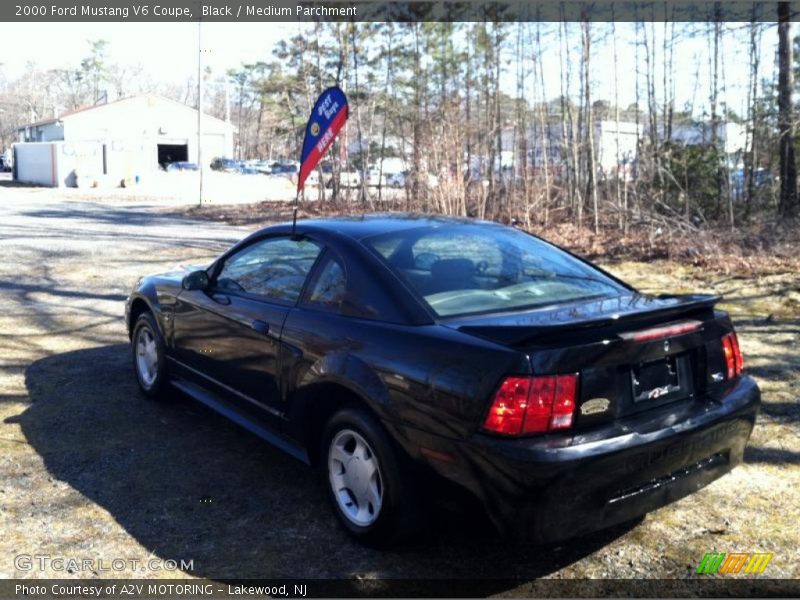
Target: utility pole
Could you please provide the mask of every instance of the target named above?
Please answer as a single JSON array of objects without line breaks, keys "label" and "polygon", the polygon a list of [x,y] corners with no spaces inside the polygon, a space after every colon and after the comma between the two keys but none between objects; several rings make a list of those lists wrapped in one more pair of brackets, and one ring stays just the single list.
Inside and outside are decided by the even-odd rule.
[{"label": "utility pole", "polygon": [[197,141],[197,156],[199,175],[199,190],[198,205],[202,207],[203,197],[203,187],[204,167],[202,155],[202,126],[203,104],[202,67],[203,62],[202,58],[203,54],[201,19],[198,20],[198,98]]},{"label": "utility pole", "polygon": [[230,81],[227,76],[224,81],[225,89],[225,119],[227,123],[231,124],[230,96]]}]

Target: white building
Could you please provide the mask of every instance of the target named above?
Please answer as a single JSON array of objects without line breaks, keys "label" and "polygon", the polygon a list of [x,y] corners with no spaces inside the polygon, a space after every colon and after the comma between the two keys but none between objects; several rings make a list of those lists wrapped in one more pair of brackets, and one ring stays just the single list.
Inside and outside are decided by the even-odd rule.
[{"label": "white building", "polygon": [[[719,122],[716,129],[718,145],[729,155],[747,151],[749,147],[749,142],[746,131],[746,127],[742,124],[730,122]],[[712,140],[712,134],[713,130],[710,122],[696,124],[681,124],[673,126],[671,139],[687,146],[710,145]]]},{"label": "white building", "polygon": [[[627,121],[602,120],[594,122],[593,140],[596,164],[600,173],[606,176],[625,173],[626,179],[633,176],[638,143],[647,137],[643,125]],[[548,168],[556,175],[560,174],[567,155],[564,151],[564,133],[561,122],[540,123],[536,121],[528,127],[526,143],[528,157],[527,164],[534,173],[544,168],[546,155]],[[717,140],[721,149],[730,156],[749,150],[749,142],[744,125],[731,122],[720,122],[717,126]],[[711,123],[673,125],[671,139],[686,146],[710,145],[712,136]],[[521,132],[513,127],[505,127],[502,132],[502,166],[509,169],[512,162],[518,170],[522,162],[514,157],[521,150]],[[473,157],[473,170],[477,173],[482,173],[486,163],[479,157]],[[586,135],[582,132],[575,138],[579,144],[586,142]],[[572,135],[567,124],[567,139]],[[659,126],[659,134],[664,131]]]},{"label": "white building", "polygon": [[618,169],[630,168],[637,156],[637,144],[642,135],[643,129],[642,125],[631,122],[604,120],[595,123],[595,132],[594,136],[596,153],[596,160],[599,168],[606,174],[616,173]]},{"label": "white building", "polygon": [[[643,127],[633,122],[606,120],[594,121],[593,137],[595,158],[598,169],[606,175],[617,173],[619,169],[631,166],[637,156],[637,144],[643,133]],[[544,168],[546,155],[548,167],[558,172],[566,157],[564,150],[562,123],[545,123],[543,128],[538,121],[528,127],[527,138],[528,165],[535,170]],[[519,132],[515,132],[513,127],[503,129],[502,140],[503,155],[519,150],[520,145]],[[578,143],[585,141],[585,134],[575,136]],[[503,165],[510,164],[512,158],[503,156]],[[568,138],[571,133],[567,131]]]},{"label": "white building", "polygon": [[[198,110],[157,95],[146,94],[123,99],[66,113],[56,118],[36,122],[19,129],[19,144],[15,144],[17,180],[50,185],[74,185],[75,175],[103,177],[116,181],[145,177],[160,166],[177,161],[198,162]],[[206,166],[216,157],[230,157],[233,153],[233,125],[204,113],[202,120],[202,162]]]}]

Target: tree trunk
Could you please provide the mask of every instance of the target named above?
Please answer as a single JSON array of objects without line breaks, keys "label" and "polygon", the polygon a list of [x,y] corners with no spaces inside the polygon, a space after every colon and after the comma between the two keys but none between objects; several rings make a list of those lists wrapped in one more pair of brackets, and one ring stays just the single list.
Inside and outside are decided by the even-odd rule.
[{"label": "tree trunk", "polygon": [[411,201],[415,209],[419,209],[417,205],[420,195],[420,172],[422,159],[421,154],[421,115],[420,111],[421,99],[421,57],[419,45],[419,24],[413,24],[414,38],[414,65],[413,69],[414,75],[414,114],[412,130],[413,140],[412,159],[411,192]]},{"label": "tree trunk", "polygon": [[590,26],[588,21],[584,21],[583,25],[584,80],[585,102],[585,121],[587,141],[586,163],[587,175],[587,197],[591,198],[593,210],[593,224],[595,234],[599,233],[599,211],[596,178],[596,166],[594,142],[594,127],[593,108],[591,100],[590,77],[590,66],[591,44]]},{"label": "tree trunk", "polygon": [[536,39],[537,47],[537,60],[539,71],[539,82],[541,95],[540,100],[539,118],[541,145],[542,161],[541,165],[544,172],[544,200],[543,204],[544,222],[545,227],[549,224],[549,208],[551,197],[550,166],[549,161],[550,143],[549,136],[550,126],[549,115],[546,113],[547,109],[547,100],[546,96],[542,45],[540,33],[541,23],[537,23]]},{"label": "tree trunk", "polygon": [[757,167],[757,122],[758,114],[756,108],[758,90],[760,34],[759,29],[760,25],[757,21],[757,9],[754,5],[753,16],[750,27],[750,79],[748,89],[748,134],[745,152],[746,188],[745,203],[745,218],[749,217],[755,198],[755,175]]},{"label": "tree trunk", "polygon": [[794,148],[792,93],[793,79],[792,72],[793,64],[791,30],[791,5],[788,1],[778,3],[779,63],[778,103],[779,107],[780,188],[779,213],[783,218],[795,216],[797,207],[797,177]]},{"label": "tree trunk", "polygon": [[383,168],[386,148],[387,128],[389,117],[389,110],[388,106],[391,95],[392,71],[392,59],[394,51],[392,43],[394,31],[393,24],[388,23],[385,34],[388,44],[386,56],[386,74],[383,95],[384,106],[381,135],[381,140],[378,185],[378,202],[382,207],[383,173]]},{"label": "tree trunk", "polygon": [[718,113],[719,89],[719,69],[721,38],[721,7],[715,3],[713,30],[712,82],[710,102],[711,116],[711,146],[714,154],[715,166],[716,208],[716,216],[720,218],[722,210],[723,183],[722,178],[722,166],[719,161],[720,155],[725,153],[719,148],[719,131],[720,121]]},{"label": "tree trunk", "polygon": [[[367,190],[367,175],[369,159],[369,141],[365,151],[362,122],[361,107],[362,102],[356,101],[356,120],[359,155],[360,171],[359,200],[362,206],[368,206],[371,211],[374,211],[374,206]],[[359,71],[358,50],[359,44],[356,38],[356,29],[357,25],[354,22],[351,26],[351,34],[353,65],[354,79],[355,88],[354,91],[356,99],[361,99],[359,84]]]},{"label": "tree trunk", "polygon": [[621,231],[624,230],[627,219],[627,189],[625,193],[624,203],[621,185],[627,185],[627,169],[623,170],[622,175],[620,175],[620,167],[622,163],[622,158],[620,152],[620,120],[619,97],[619,82],[618,69],[619,63],[618,59],[616,25],[614,18],[614,8],[612,5],[612,20],[611,29],[613,49],[614,79],[614,102],[615,112],[614,117],[616,130],[615,135],[615,199],[618,212],[618,227]]}]

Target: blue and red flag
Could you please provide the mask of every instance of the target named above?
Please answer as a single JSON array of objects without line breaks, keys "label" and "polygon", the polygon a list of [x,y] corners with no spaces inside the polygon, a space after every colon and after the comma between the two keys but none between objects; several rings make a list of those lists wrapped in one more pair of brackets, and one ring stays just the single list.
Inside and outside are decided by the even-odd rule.
[{"label": "blue and red flag", "polygon": [[306,129],[300,163],[300,168],[298,180],[298,192],[301,190],[307,178],[319,162],[332,143],[335,137],[347,120],[349,113],[347,98],[343,91],[338,87],[334,86],[327,89],[320,95],[311,113]]}]

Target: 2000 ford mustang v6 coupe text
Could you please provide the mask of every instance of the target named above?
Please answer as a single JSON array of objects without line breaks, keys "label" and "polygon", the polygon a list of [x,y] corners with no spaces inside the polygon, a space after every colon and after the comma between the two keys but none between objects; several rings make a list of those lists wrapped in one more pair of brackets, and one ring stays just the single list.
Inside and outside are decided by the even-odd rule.
[{"label": "2000 ford mustang v6 coupe text", "polygon": [[431,478],[479,499],[499,529],[541,542],[555,541],[627,521],[697,490],[740,463],[761,401],[756,383],[742,374],[743,361],[730,318],[714,308],[717,297],[702,295],[646,296],[592,265],[527,233],[497,224],[442,218],[393,215],[308,221],[265,228],[241,241],[203,270],[168,273],[141,278],[127,301],[126,314],[136,378],[146,396],[161,396],[171,384],[302,460],[322,467],[333,508],[346,529],[364,543],[386,545],[416,531]]}]

